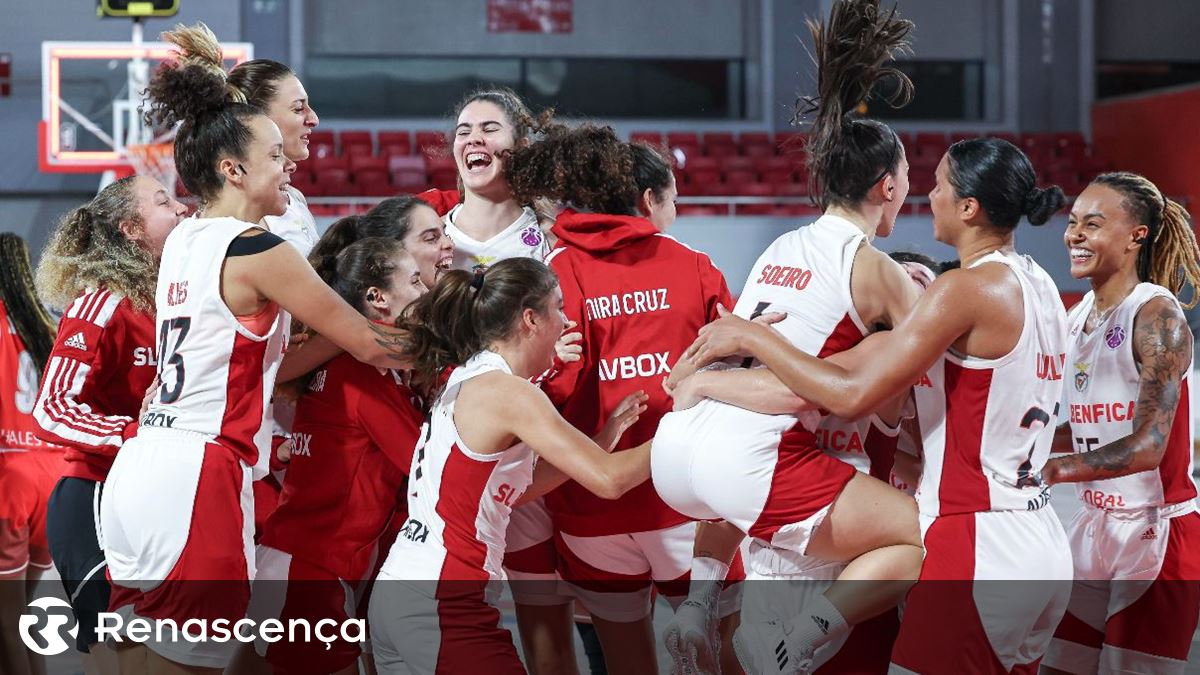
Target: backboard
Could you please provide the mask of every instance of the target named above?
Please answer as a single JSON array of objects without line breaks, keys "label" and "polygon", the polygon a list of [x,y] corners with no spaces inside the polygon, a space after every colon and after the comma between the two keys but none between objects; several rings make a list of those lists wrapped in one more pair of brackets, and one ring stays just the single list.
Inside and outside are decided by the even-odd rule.
[{"label": "backboard", "polygon": [[[167,42],[42,42],[42,114],[38,129],[40,170],[44,172],[85,173],[134,172],[126,147],[169,140],[174,130],[168,130],[157,138],[143,123],[138,108],[143,105],[143,94],[154,68],[165,59],[172,58],[176,48]],[[224,43],[222,47],[226,68],[253,58],[253,46],[248,43]]]}]

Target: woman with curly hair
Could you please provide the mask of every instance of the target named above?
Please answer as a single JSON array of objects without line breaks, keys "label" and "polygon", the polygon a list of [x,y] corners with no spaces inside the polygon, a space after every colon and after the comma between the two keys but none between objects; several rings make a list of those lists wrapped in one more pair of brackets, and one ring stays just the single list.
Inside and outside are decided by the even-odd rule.
[{"label": "woman with curly hair", "polygon": [[[637,390],[649,391],[648,412],[617,447],[618,453],[651,439],[659,418],[671,408],[670,397],[658,384],[701,326],[717,317],[717,305],[732,303],[723,275],[706,256],[663,234],[675,219],[676,184],[669,162],[653,148],[620,140],[611,128],[586,125],[576,128],[553,124],[541,127],[542,139],[512,151],[506,165],[507,178],[518,201],[548,199],[568,206],[551,229],[559,242],[547,261],[560,278],[567,317],[578,325],[584,348],[580,361],[566,364],[542,386],[569,422],[586,433],[594,433],[627,394]],[[656,660],[651,627],[651,600],[654,587],[677,607],[683,600],[693,565],[692,546],[698,524],[664,504],[648,480],[617,501],[602,499],[573,481],[545,497],[556,530],[562,576],[591,615],[610,672],[642,672],[654,667]],[[732,587],[722,596],[719,588],[729,572],[727,560],[703,572],[713,580],[712,609],[724,619],[727,639],[735,626],[740,587]]]},{"label": "woman with curly hair", "polygon": [[35,411],[40,439],[66,446],[66,467],[49,500],[47,520],[50,549],[79,625],[76,648],[94,656],[103,673],[116,673],[115,657],[96,635],[97,614],[108,609],[110,590],[96,527],[98,498],[117,451],[134,431],[144,396],[156,375],[153,299],[161,253],[166,239],[187,211],[154,177],[136,176],[118,180],[101,191],[92,201],[69,212],[56,227],[43,251],[36,275],[41,297],[63,313]]},{"label": "woman with curly hair", "polygon": [[16,629],[43,571],[52,565],[46,534],[46,500],[62,468],[62,448],[42,442],[36,436],[37,425],[32,416],[40,374],[52,349],[54,323],[37,298],[31,273],[28,248],[23,239],[13,233],[1,233],[0,238],[0,624],[6,627],[0,638],[0,672],[21,674],[45,672],[45,659],[24,647]]},{"label": "woman with curly hair", "polygon": [[[366,319],[325,284],[293,246],[260,225],[266,215],[282,215],[288,207],[288,176],[295,166],[283,151],[285,141],[276,124],[258,107],[231,100],[216,38],[202,23],[162,34],[181,50],[177,60],[165,63],[150,80],[151,118],[162,124],[181,123],[175,141],[176,165],[185,187],[202,200],[199,214],[180,223],[163,247],[155,298],[160,386],[155,390],[135,436],[124,444],[110,471],[100,505],[106,560],[114,587],[112,607],[137,617],[172,620],[181,627],[190,618],[230,624],[245,616],[253,574],[251,481],[266,474],[271,429],[266,416],[287,330],[284,311],[323,334],[357,358],[381,367],[397,365],[399,331]],[[165,635],[144,645],[126,645],[119,653],[122,669],[133,672],[184,667],[203,672],[221,670],[228,662],[236,642],[171,640]]]}]

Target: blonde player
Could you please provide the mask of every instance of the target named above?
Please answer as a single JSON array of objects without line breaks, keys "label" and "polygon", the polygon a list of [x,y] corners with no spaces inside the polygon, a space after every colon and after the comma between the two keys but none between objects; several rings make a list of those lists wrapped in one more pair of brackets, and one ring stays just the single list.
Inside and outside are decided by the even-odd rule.
[{"label": "blonde player", "polygon": [[[1039,266],[1013,249],[1013,231],[1022,217],[1041,225],[1065,202],[1060,188],[1038,189],[1034,169],[1021,150],[1001,139],[975,139],[954,144],[940,162],[931,198],[935,239],[956,246],[963,268],[942,274],[921,297],[910,316],[894,329],[863,344],[854,364],[842,365],[816,358],[762,328],[733,315],[705,328],[689,353],[704,362],[734,354],[758,357],[798,395],[843,417],[855,418],[912,386],[923,431],[924,465],[917,495],[925,553],[920,580],[910,593],[892,661],[895,672],[998,672],[1035,668],[1066,606],[1072,569],[1067,539],[1037,476],[1049,453],[1067,346],[1066,316],[1053,281]],[[807,656],[815,643],[810,627],[825,628],[811,604],[792,619],[764,625],[743,624],[739,632],[739,656],[755,671],[776,651]],[[1043,587],[978,581],[1037,579],[1055,582]],[[929,584],[936,579],[959,583]]]},{"label": "blonde player", "polygon": [[[185,220],[169,235],[163,250],[155,299],[158,328],[159,386],[134,438],[125,443],[110,471],[100,506],[105,555],[114,588],[114,607],[127,616],[172,620],[181,628],[189,618],[233,623],[245,615],[253,575],[251,480],[265,473],[270,435],[266,414],[286,332],[280,308],[322,332],[357,358],[382,366],[394,365],[396,330],[372,324],[325,285],[296,250],[258,225],[264,216],[284,214],[288,203],[288,175],[295,165],[283,153],[283,138],[277,126],[259,108],[230,100],[216,37],[201,23],[162,35],[180,48],[179,60],[162,67],[151,80],[152,116],[165,125],[182,122],[175,141],[176,164],[186,188],[202,200],[201,216]],[[121,671],[139,672],[183,666],[198,672],[217,672],[225,666],[236,643],[165,638],[145,645],[121,645]]]},{"label": "blonde player", "polygon": [[1075,582],[1069,607],[1045,660],[1044,672],[1089,673],[1133,672],[1184,673],[1200,608],[1200,515],[1196,513],[1191,398],[1193,340],[1177,296],[1185,285],[1200,282],[1200,256],[1187,212],[1146,178],[1132,173],[1110,173],[1097,176],[1074,203],[1064,238],[1070,254],[1072,277],[1089,279],[1093,288],[1070,313],[1071,342],[1064,368],[1066,415],[1075,454],[1051,459],[1041,471],[1047,484],[1075,483],[1082,507],[1068,527],[1075,564]]}]

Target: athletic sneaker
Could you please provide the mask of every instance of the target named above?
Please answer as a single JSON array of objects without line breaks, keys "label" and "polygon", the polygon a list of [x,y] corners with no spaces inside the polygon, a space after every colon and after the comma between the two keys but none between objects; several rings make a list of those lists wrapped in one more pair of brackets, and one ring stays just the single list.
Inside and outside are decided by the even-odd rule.
[{"label": "athletic sneaker", "polygon": [[676,675],[721,675],[718,658],[720,646],[718,608],[716,603],[708,605],[692,600],[686,600],[679,607],[664,632],[663,639],[674,665],[672,672]]},{"label": "athletic sneaker", "polygon": [[735,651],[739,661],[745,671],[751,675],[811,675],[813,664],[813,648],[792,643],[792,633],[789,625],[782,621],[770,621],[761,623],[742,623],[735,632],[733,639]]}]

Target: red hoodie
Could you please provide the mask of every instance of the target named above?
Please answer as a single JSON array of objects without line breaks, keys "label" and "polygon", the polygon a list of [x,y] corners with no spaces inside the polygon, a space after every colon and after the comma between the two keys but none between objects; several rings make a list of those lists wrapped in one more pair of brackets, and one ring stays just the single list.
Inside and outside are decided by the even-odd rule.
[{"label": "red hoodie", "polygon": [[[542,386],[566,419],[588,436],[596,433],[620,400],[639,388],[649,394],[648,409],[615,447],[619,451],[640,445],[653,437],[661,417],[671,410],[672,402],[661,387],[661,380],[695,338],[699,328],[716,318],[716,304],[733,305],[724,277],[707,256],[662,233],[646,218],[579,213],[564,210],[551,230],[560,240],[546,261],[559,276],[567,318],[577,322],[583,335],[583,359],[566,366]],[[546,502],[554,516],[557,530],[577,536],[599,536],[657,530],[687,522],[688,518],[668,507],[658,496],[649,480],[617,500],[603,500],[572,481],[546,496]]]}]

